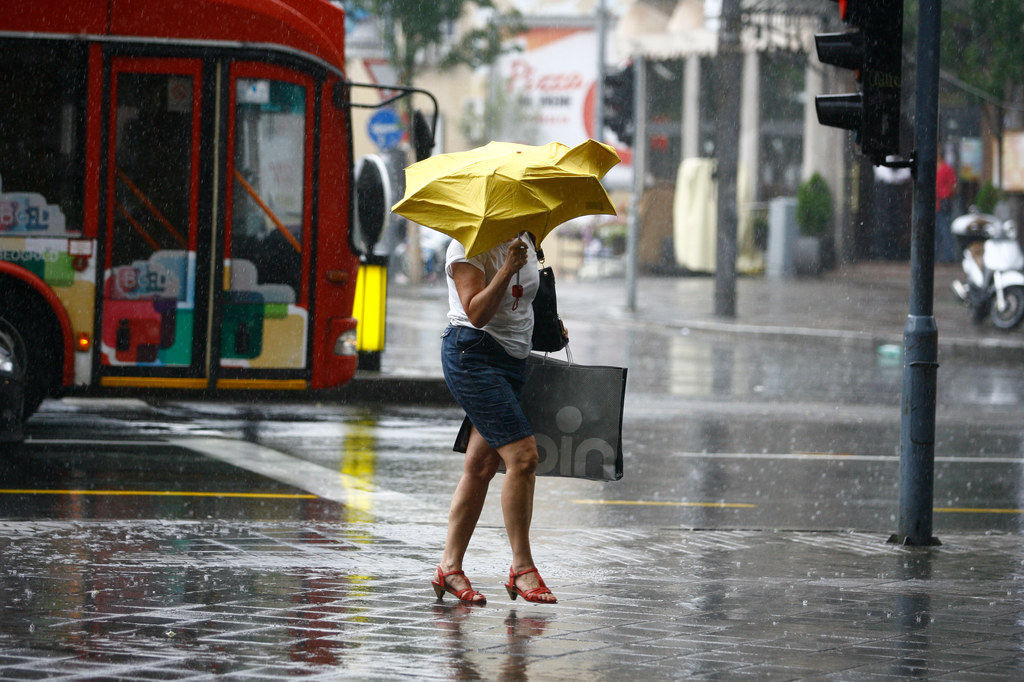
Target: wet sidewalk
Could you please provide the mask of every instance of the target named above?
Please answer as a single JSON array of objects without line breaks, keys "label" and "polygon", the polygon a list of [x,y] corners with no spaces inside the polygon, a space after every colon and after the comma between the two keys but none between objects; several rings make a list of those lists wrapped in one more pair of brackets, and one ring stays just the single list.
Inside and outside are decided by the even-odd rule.
[{"label": "wet sidewalk", "polygon": [[[559,311],[569,329],[574,360],[583,363],[600,363],[603,355],[595,349],[610,329],[627,329],[640,334],[646,329],[672,330],[687,334],[726,334],[736,338],[774,339],[789,342],[858,344],[884,353],[902,347],[904,327],[909,313],[910,265],[902,262],[858,263],[813,277],[773,279],[757,276],[737,278],[735,318],[723,318],[714,316],[714,278],[707,276],[684,277],[640,277],[637,282],[634,310],[628,308],[624,279],[558,280]],[[362,392],[368,384],[405,382],[413,392],[426,393],[440,377],[440,332],[446,323],[447,293],[443,282],[417,286],[393,285],[389,289],[386,344],[379,373],[361,371],[353,387]],[[950,282],[963,275],[959,265],[937,265],[934,280],[934,314],[938,330],[939,360],[954,355],[987,360],[1012,358],[1024,351],[1024,329],[1006,332],[997,329],[987,320],[979,325],[972,324],[968,310],[950,292]],[[440,386],[439,395],[443,401],[445,388]]]},{"label": "wet sidewalk", "polygon": [[499,582],[507,569],[502,532],[481,527],[468,573],[490,601],[482,608],[435,601],[428,581],[445,528],[419,524],[79,521],[70,523],[0,522],[5,618],[0,630],[0,679],[200,680],[215,676],[242,679],[635,680],[702,679],[731,680],[1020,679],[1024,671],[1021,581],[1024,543],[1017,535],[955,535],[938,548],[906,550],[871,534],[690,530],[650,528],[536,529],[535,555],[560,603],[542,606],[509,601]]},{"label": "wet sidewalk", "polygon": [[[501,582],[508,573],[507,541],[499,524],[479,527],[465,571],[490,601],[484,608],[435,601],[429,581],[444,539],[443,508],[423,513],[389,490],[352,492],[365,508],[397,512],[374,517],[344,505],[336,521],[244,521],[88,520],[76,517],[75,497],[68,497],[67,520],[0,520],[0,679],[132,680],[273,679],[732,680],[1021,679],[1024,675],[1024,536],[1017,533],[937,533],[943,545],[925,549],[889,545],[885,534],[835,531],[716,529],[638,525],[629,511],[595,511],[593,526],[534,527],[534,556],[560,603],[538,606],[508,599]],[[738,315],[727,321],[713,316],[713,278],[641,278],[635,310],[626,310],[622,280],[559,281],[559,296],[577,362],[601,362],[608,356],[611,327],[635,334],[663,333],[781,339],[791,343],[860,345],[873,351],[901,343],[909,296],[909,267],[904,264],[864,264],[811,279],[773,281],[741,277],[737,287]],[[387,346],[380,374],[362,373],[353,390],[375,384],[422,401],[431,390],[445,396],[438,356],[447,298],[443,286],[391,287]],[[1024,334],[971,325],[967,312],[944,291],[955,270],[937,272],[935,307],[941,356],[1017,359],[1024,348]]]}]

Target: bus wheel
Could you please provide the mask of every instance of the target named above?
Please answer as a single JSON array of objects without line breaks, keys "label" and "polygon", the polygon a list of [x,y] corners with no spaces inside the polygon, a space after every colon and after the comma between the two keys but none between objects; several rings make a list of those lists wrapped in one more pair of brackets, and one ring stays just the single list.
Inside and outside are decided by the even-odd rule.
[{"label": "bus wheel", "polygon": [[17,330],[0,317],[0,442],[9,446],[12,443],[20,443],[24,438],[24,371],[27,353],[26,348]]},{"label": "bus wheel", "polygon": [[0,278],[0,320],[5,321],[15,329],[23,341],[26,348],[24,390],[24,416],[26,420],[36,411],[47,396],[59,392],[64,346],[58,322],[43,299],[31,288],[15,280]]}]

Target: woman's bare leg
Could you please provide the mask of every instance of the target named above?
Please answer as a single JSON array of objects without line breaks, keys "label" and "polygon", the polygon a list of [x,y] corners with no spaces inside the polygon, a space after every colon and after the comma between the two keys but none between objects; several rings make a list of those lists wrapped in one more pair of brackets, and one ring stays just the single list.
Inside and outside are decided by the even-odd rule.
[{"label": "woman's bare leg", "polygon": [[[513,555],[513,569],[518,572],[535,566],[530,543],[530,528],[532,519],[536,472],[539,457],[535,438],[530,436],[498,448],[498,454],[505,463],[506,473],[502,488],[502,506],[505,524]],[[523,591],[539,586],[539,579],[537,573],[530,573],[516,579],[516,583]],[[542,595],[541,599],[547,601],[555,601],[554,595]]]},{"label": "woman's bare leg", "polygon": [[[498,455],[474,428],[471,433],[465,459],[463,472],[454,494],[450,507],[448,528],[444,552],[440,565],[443,572],[462,570],[463,559],[481,513],[485,501],[489,483],[495,474],[499,463]],[[447,584],[457,591],[469,586],[463,576],[450,576],[447,580]]]}]

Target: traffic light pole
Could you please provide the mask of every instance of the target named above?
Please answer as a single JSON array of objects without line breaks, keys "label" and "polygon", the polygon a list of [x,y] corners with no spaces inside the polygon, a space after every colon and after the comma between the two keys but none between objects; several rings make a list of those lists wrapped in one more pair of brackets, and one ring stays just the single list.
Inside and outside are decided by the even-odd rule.
[{"label": "traffic light pole", "polygon": [[899,512],[897,533],[889,541],[902,544],[922,546],[940,544],[932,535],[937,361],[937,329],[933,312],[934,284],[934,245],[938,118],[938,91],[941,0],[920,0],[919,9],[915,138],[916,143],[914,224],[912,229],[910,309],[904,331],[904,361],[901,412],[901,448],[899,478]]},{"label": "traffic light pole", "polygon": [[737,295],[736,290],[737,228],[738,220],[736,200],[737,196],[740,116],[740,88],[734,85],[742,81],[743,60],[741,41],[741,0],[724,0],[722,4],[721,21],[719,32],[719,52],[716,62],[716,74],[722,87],[718,87],[717,112],[718,121],[715,142],[717,198],[716,262],[714,296],[714,314],[719,317],[732,318],[736,316]]}]

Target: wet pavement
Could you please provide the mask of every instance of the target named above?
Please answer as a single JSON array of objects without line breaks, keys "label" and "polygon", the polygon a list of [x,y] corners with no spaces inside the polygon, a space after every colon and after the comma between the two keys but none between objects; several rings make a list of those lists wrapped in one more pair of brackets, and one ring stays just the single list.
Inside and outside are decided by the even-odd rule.
[{"label": "wet pavement", "polygon": [[[641,278],[636,311],[625,311],[621,280],[558,282],[576,362],[628,365],[626,478],[614,484],[544,479],[538,489],[533,553],[560,602],[552,607],[509,601],[501,584],[509,556],[496,502],[490,499],[464,568],[490,602],[482,608],[435,601],[428,581],[444,539],[444,507],[458,471],[456,458],[442,455],[459,415],[438,396],[437,352],[445,305],[443,287],[391,288],[387,350],[380,375],[361,374],[336,405],[251,408],[229,405],[51,403],[30,424],[35,435],[25,453],[3,458],[3,509],[0,516],[0,679],[206,679],[216,674],[251,679],[902,679],[1020,679],[1024,670],[1024,540],[1018,524],[1024,515],[1022,334],[974,326],[945,292],[952,269],[936,276],[940,354],[935,523],[941,547],[907,549],[885,542],[894,525],[901,361],[890,346],[900,345],[910,273],[903,264],[866,264],[810,280],[740,279],[736,320],[714,318],[711,278]],[[370,395],[411,395],[416,406],[374,405]],[[132,503],[109,492],[118,486],[140,493]],[[55,495],[29,494],[48,485]]]},{"label": "wet pavement", "polygon": [[[848,266],[818,277],[773,279],[762,277],[738,277],[736,288],[736,318],[715,317],[713,277],[639,277],[633,310],[628,309],[623,279],[558,281],[559,310],[569,330],[574,360],[583,363],[635,366],[645,355],[636,353],[636,342],[647,334],[671,330],[682,339],[694,335],[779,342],[815,347],[866,349],[879,354],[879,362],[894,364],[898,373],[901,360],[887,346],[900,346],[909,309],[910,269],[907,263],[870,262]],[[443,284],[415,288],[393,284],[389,294],[387,349],[382,355],[383,378],[440,378],[438,357],[447,301]],[[935,269],[934,314],[938,330],[939,362],[959,356],[974,361],[1016,359],[1024,348],[1024,331],[1001,332],[987,320],[979,326],[971,323],[967,309],[951,295],[950,281],[963,276],[959,265],[937,265]],[[360,379],[367,384],[377,376],[364,374]]]},{"label": "wet pavement", "polygon": [[620,528],[555,529],[537,532],[536,556],[560,601],[551,607],[508,601],[498,583],[507,559],[501,531],[481,527],[468,571],[490,601],[482,608],[434,601],[428,581],[445,529],[437,524],[79,521],[68,523],[2,521],[4,627],[0,639],[0,676],[6,679],[182,680],[224,675],[249,679],[719,679],[1019,679],[1024,671],[1021,580],[1024,550],[1019,535],[957,535],[928,550],[897,548],[870,534]]}]

